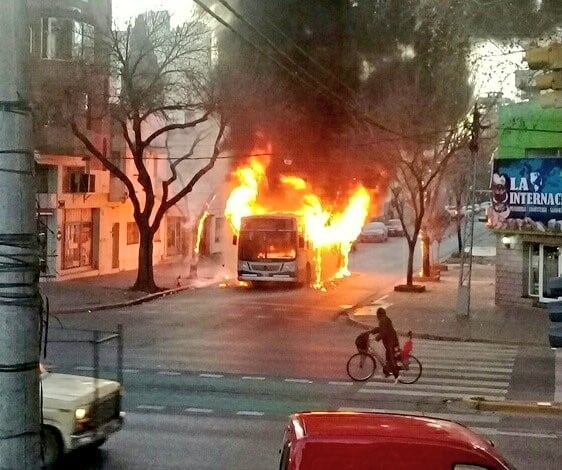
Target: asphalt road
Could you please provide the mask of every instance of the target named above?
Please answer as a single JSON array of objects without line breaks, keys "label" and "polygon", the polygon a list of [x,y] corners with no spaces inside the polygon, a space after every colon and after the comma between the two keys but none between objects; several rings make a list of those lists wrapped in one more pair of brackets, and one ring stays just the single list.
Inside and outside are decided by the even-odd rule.
[{"label": "asphalt road", "polygon": [[[64,327],[113,329],[118,322],[125,325],[124,409],[128,414],[126,427],[97,452],[70,456],[66,463],[69,468],[254,469],[276,468],[284,425],[290,413],[302,410],[335,409],[388,410],[431,414],[462,422],[493,438],[506,456],[522,469],[556,469],[560,458],[560,420],[536,416],[522,417],[475,413],[458,405],[461,397],[478,395],[503,399],[524,386],[525,376],[514,372],[516,365],[531,360],[532,353],[514,346],[418,341],[415,352],[425,365],[423,377],[414,385],[395,385],[378,376],[368,383],[352,383],[347,377],[344,365],[354,349],[353,341],[358,330],[337,313],[373,294],[382,293],[403,278],[406,252],[403,239],[390,239],[389,243],[362,245],[352,256],[352,276],[322,292],[309,289],[277,289],[211,288],[185,292],[132,308],[86,314],[66,315],[62,320]],[[91,374],[92,354],[83,344],[65,345],[50,344],[48,361],[67,372]],[[115,352],[108,346],[101,354],[103,375],[111,377],[114,372]]]}]

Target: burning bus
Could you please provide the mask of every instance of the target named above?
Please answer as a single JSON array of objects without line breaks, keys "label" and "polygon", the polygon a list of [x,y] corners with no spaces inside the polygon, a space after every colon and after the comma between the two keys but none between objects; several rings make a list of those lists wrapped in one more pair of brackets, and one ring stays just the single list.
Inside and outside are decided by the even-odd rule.
[{"label": "burning bus", "polygon": [[313,280],[314,254],[311,243],[308,238],[302,218],[294,214],[268,214],[266,215],[253,215],[242,217],[238,236],[234,235],[233,243],[238,245],[237,256],[237,269],[239,281],[260,282],[274,281],[279,282],[291,282],[309,286]]},{"label": "burning bus", "polygon": [[336,205],[324,202],[303,178],[289,175],[278,176],[277,192],[272,191],[267,176],[267,161],[253,157],[233,172],[234,185],[226,204],[225,214],[234,235],[233,240],[237,246],[237,259],[236,266],[239,281],[262,282],[292,282],[321,288],[326,281],[348,275],[348,256],[353,242],[357,238],[369,212],[370,194],[361,184],[352,189],[347,197]]}]

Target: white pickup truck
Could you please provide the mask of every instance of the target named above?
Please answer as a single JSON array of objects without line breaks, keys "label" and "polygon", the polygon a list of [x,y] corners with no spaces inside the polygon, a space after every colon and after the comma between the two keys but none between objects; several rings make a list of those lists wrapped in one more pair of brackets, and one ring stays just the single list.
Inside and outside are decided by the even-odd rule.
[{"label": "white pickup truck", "polygon": [[122,387],[118,382],[90,377],[41,371],[41,379],[43,394],[43,447],[44,463],[46,468],[54,468],[60,460],[64,454],[80,448],[101,446],[112,433],[121,429],[123,422],[123,414],[121,410]]}]

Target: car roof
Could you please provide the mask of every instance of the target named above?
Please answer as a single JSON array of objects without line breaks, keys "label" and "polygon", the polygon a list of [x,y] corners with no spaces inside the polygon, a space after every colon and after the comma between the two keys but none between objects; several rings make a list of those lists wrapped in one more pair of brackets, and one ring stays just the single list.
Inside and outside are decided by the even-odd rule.
[{"label": "car roof", "polygon": [[478,447],[489,450],[494,448],[490,442],[460,424],[450,421],[436,418],[386,413],[358,412],[306,412],[293,415],[292,420],[298,438],[320,438],[333,439],[339,437],[347,439],[355,437],[366,438],[377,438],[381,440],[411,440],[431,442],[458,447],[471,448]]}]

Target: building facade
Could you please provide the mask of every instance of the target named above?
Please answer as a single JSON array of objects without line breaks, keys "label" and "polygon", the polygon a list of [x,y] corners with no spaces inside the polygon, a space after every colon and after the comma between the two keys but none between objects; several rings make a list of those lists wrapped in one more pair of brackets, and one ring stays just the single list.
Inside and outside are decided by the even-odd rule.
[{"label": "building facade", "polygon": [[488,224],[496,232],[497,248],[496,271],[496,304],[505,306],[540,305],[556,299],[548,290],[548,279],[562,275],[562,108],[543,109],[533,101],[501,106],[499,115],[500,139],[498,152],[495,159],[491,185],[492,209]]},{"label": "building facade", "polygon": [[[134,182],[136,171],[126,146],[115,131],[110,117],[111,69],[109,54],[104,45],[112,24],[111,14],[112,0],[27,0],[29,16],[30,48],[30,79],[36,171],[38,228],[42,247],[42,276],[58,280],[111,273],[138,268],[139,234],[133,216],[133,210],[125,186],[115,177],[75,138],[68,124],[70,116],[98,149],[102,149]],[[205,177],[190,195],[167,213],[154,240],[154,264],[185,256],[192,252],[194,228],[205,207],[211,207],[213,218],[208,221],[206,251],[211,253],[220,251],[214,231],[220,225],[221,211],[211,193],[220,188],[226,174],[225,167],[222,172]],[[150,149],[148,166],[155,181],[165,176],[160,170],[162,159],[168,154],[167,141],[163,140]],[[190,143],[183,135],[168,142],[176,148],[171,152],[178,154],[189,149]],[[194,168],[192,164],[182,169],[182,181],[187,179]],[[209,155],[207,146],[202,145],[199,156]]]}]

